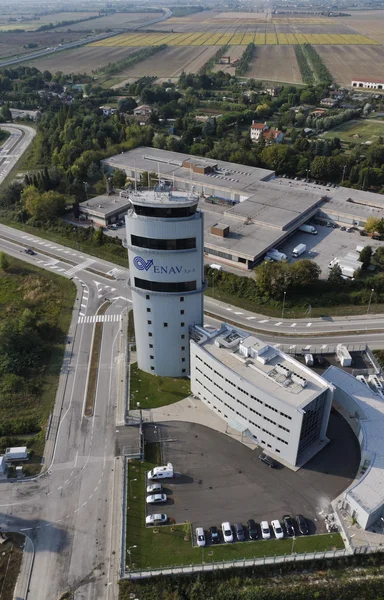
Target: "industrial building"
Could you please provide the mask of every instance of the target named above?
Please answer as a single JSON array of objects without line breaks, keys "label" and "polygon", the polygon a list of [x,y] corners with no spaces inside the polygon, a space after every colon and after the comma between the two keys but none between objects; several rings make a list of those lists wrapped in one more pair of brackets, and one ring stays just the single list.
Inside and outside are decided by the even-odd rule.
[{"label": "industrial building", "polygon": [[128,193],[121,192],[118,194],[114,193],[110,195],[106,194],[89,199],[86,201],[79,204],[79,209],[80,215],[83,215],[95,225],[104,226],[115,223],[126,215],[131,204]]},{"label": "industrial building", "polygon": [[357,79],[353,79],[351,82],[351,87],[364,89],[383,90],[384,88],[384,80],[378,79],[371,79],[363,77],[364,78]]},{"label": "industrial building", "polygon": [[198,197],[190,192],[166,191],[153,191],[134,192],[130,195],[131,207],[125,219],[126,225],[126,236],[130,269],[130,284],[132,295],[138,368],[155,375],[173,377],[189,376],[189,327],[203,322],[203,296],[205,287],[203,263],[203,214],[198,208]]},{"label": "industrial building", "polygon": [[[204,257],[244,270],[252,269],[269,249],[277,248],[303,224],[313,217],[341,224],[363,227],[370,216],[383,216],[384,199],[382,195],[340,187],[333,188],[280,178],[276,178],[274,171],[146,147],[141,147],[100,161],[108,173],[120,168],[139,185],[143,172],[154,172],[158,180],[171,188],[195,192],[199,197],[199,205],[204,214]],[[93,199],[95,211],[99,210],[97,199]],[[108,213],[107,218],[114,218]]]},{"label": "industrial building", "polygon": [[191,391],[212,410],[227,422],[229,426],[239,431],[256,444],[265,449],[266,453],[292,469],[296,469],[303,465],[327,444],[326,434],[333,395],[333,385],[311,370],[280,350],[239,329],[223,324],[221,330],[212,332],[198,326],[191,328]]}]

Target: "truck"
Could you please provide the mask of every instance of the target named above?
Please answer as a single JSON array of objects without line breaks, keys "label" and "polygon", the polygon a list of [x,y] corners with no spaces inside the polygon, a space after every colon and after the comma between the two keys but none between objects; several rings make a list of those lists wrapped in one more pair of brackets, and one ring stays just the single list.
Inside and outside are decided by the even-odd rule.
[{"label": "truck", "polygon": [[168,463],[166,466],[162,466],[156,467],[148,472],[148,480],[156,480],[169,478],[173,478],[174,476],[174,472],[172,463]]},{"label": "truck", "polygon": [[354,278],[354,274],[356,270],[354,267],[341,264],[340,267],[342,276],[345,277],[352,279]]},{"label": "truck", "polygon": [[306,251],[306,245],[302,243],[298,245],[293,249],[292,254],[293,257],[298,257]]},{"label": "truck", "polygon": [[318,233],[314,226],[308,225],[309,224],[306,224],[299,226],[298,230],[306,233],[309,233],[315,235]]},{"label": "truck", "polygon": [[277,249],[269,249],[266,254],[266,258],[272,259],[277,262],[280,262],[284,260],[287,260],[287,255],[283,253],[278,251]]},{"label": "truck", "polygon": [[6,448],[5,457],[7,461],[20,460],[27,460],[28,458],[28,451],[27,447],[9,447],[11,448]]}]

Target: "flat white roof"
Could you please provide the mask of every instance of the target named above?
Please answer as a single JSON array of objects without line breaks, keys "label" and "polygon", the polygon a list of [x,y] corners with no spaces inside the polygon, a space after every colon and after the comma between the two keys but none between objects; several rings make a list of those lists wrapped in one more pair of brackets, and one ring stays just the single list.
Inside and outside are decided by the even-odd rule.
[{"label": "flat white roof", "polygon": [[[133,192],[128,195],[134,205],[163,205],[165,204],[170,206],[189,205],[197,204],[199,200],[198,196],[190,192],[176,190],[168,191],[158,191],[151,189],[153,190],[148,190]],[[124,194],[128,194],[128,192],[124,192]]]},{"label": "flat white roof", "polygon": [[367,511],[371,512],[384,503],[384,400],[379,395],[374,393],[368,386],[358,380],[352,374],[331,365],[323,374],[324,379],[336,385],[335,398],[337,402],[337,388],[348,394],[354,399],[360,410],[360,423],[364,433],[364,451],[372,456],[371,465],[364,474],[347,492],[351,496]]},{"label": "flat white roof", "polygon": [[[207,339],[202,339],[199,344],[203,349],[253,386],[295,408],[303,408],[326,389],[331,386],[318,375],[308,368],[280,350],[243,331],[224,324],[223,328],[214,336]],[[245,357],[240,352],[240,344],[246,348],[251,349],[263,359],[262,363],[255,357]],[[306,380],[306,386],[304,387],[292,378],[293,374]],[[278,365],[290,372],[288,377],[280,369],[276,369]],[[212,332],[206,333],[212,336]],[[222,345],[227,343],[229,347]]]}]

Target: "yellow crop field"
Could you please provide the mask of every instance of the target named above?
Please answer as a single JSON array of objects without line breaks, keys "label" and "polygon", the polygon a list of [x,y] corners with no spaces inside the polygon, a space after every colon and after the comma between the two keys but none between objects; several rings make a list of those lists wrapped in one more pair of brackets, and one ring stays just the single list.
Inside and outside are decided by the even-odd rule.
[{"label": "yellow crop field", "polygon": [[254,43],[257,45],[265,45],[265,33],[257,33],[255,34]]},{"label": "yellow crop field", "polygon": [[277,45],[278,43],[277,37],[275,33],[266,33],[266,44],[269,45]]},{"label": "yellow crop field", "polygon": [[239,32],[232,33],[220,32],[188,32],[186,33],[133,33],[123,34],[95,42],[89,45],[104,47],[141,47],[164,44],[171,46],[220,46],[229,44],[234,45],[247,45],[253,41],[257,45],[291,45],[308,43],[318,45],[380,45],[379,42],[359,34],[325,34],[277,33],[279,34],[260,32],[254,34]]}]

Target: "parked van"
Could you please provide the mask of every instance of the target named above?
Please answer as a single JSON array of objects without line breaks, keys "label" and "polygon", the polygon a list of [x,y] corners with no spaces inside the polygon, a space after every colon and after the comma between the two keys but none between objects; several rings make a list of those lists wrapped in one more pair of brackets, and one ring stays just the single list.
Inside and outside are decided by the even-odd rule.
[{"label": "parked van", "polygon": [[151,480],[155,480],[169,478],[173,478],[174,476],[173,464],[169,463],[165,466],[155,467],[155,468],[148,472],[148,479]]}]

